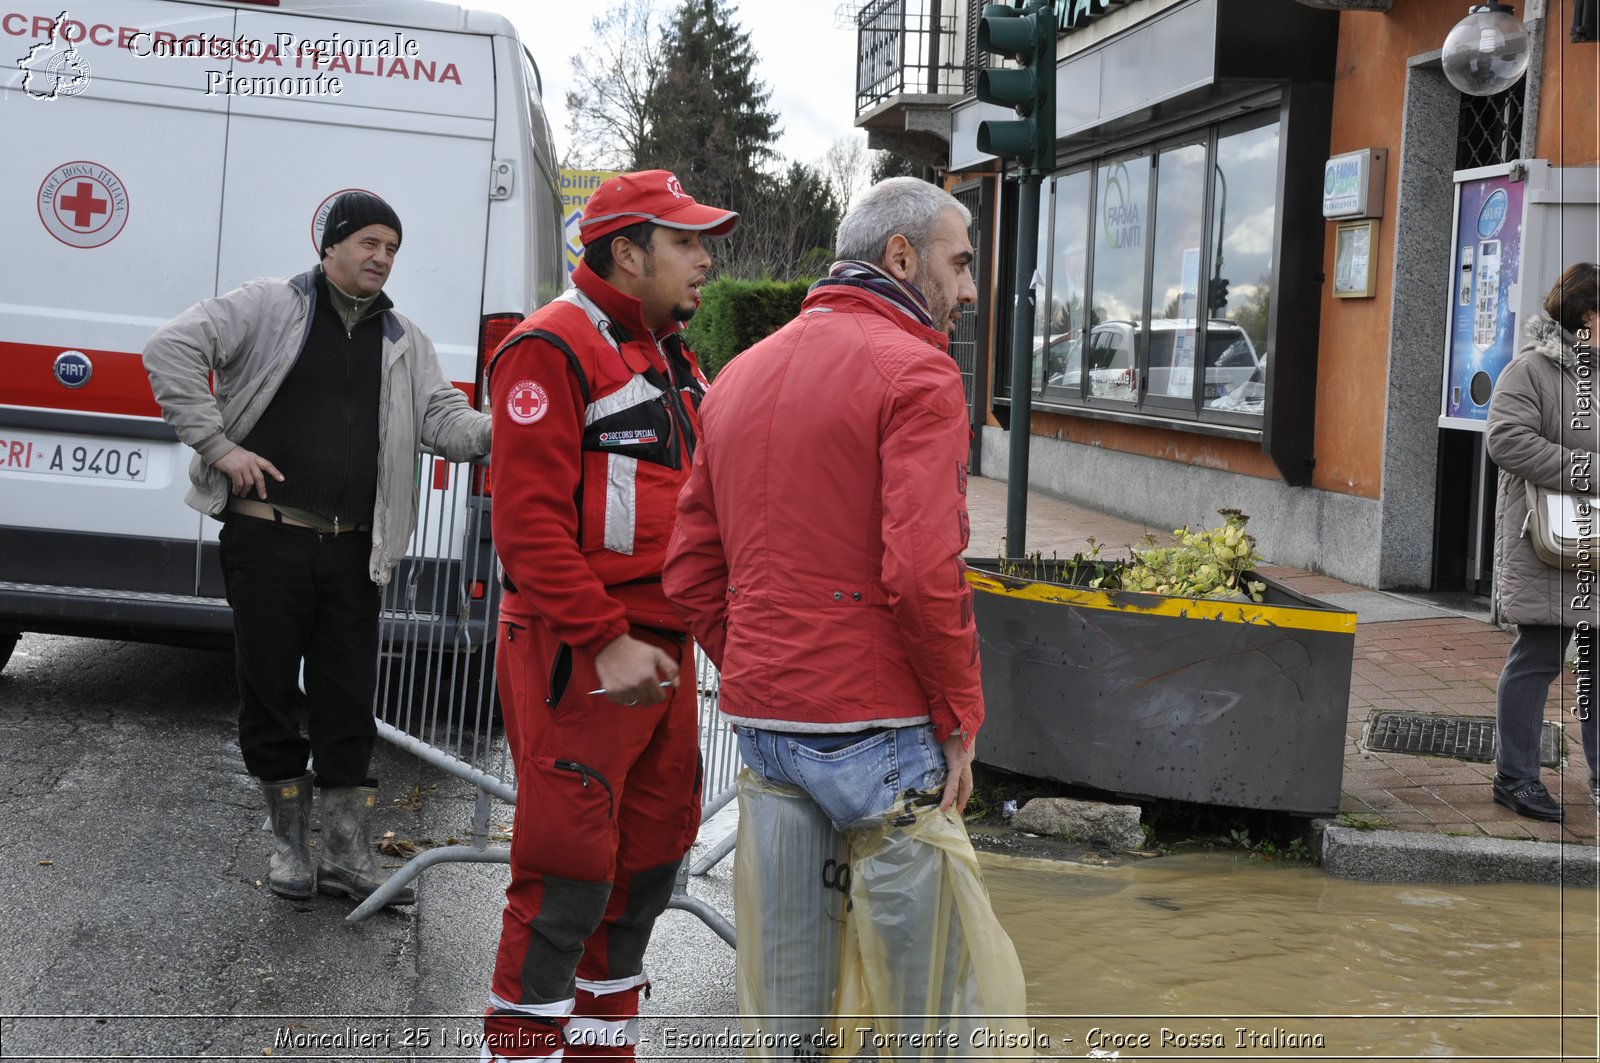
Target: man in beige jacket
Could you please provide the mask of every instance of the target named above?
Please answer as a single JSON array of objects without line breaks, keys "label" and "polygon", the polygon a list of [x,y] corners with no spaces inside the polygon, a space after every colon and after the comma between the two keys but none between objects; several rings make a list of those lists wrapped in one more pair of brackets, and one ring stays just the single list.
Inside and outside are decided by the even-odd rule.
[{"label": "man in beige jacket", "polygon": [[[226,591],[234,616],[241,749],[248,770],[263,783],[277,843],[268,883],[277,894],[298,899],[319,891],[363,900],[382,884],[368,836],[377,783],[368,773],[376,731],[373,714],[381,587],[404,552],[415,525],[418,493],[414,472],[419,443],[457,462],[487,453],[491,425],[444,376],[431,341],[382,294],[401,240],[401,222],[386,202],[366,192],[346,192],[329,207],[319,267],[295,277],[259,279],[193,306],[153,334],[143,360],[165,419],[194,452],[187,503],[224,524],[219,538]],[[311,756],[322,795],[322,846],[313,864],[306,836],[312,800]],[[310,711],[308,735],[300,733],[298,678],[302,661]],[[415,893],[408,888],[390,903],[411,903]]]}]

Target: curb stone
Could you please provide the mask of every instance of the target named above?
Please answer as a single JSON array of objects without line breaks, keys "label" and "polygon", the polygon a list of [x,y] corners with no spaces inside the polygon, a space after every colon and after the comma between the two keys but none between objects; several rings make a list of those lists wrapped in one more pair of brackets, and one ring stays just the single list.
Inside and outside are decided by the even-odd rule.
[{"label": "curb stone", "polygon": [[1600,885],[1600,853],[1594,847],[1519,840],[1451,836],[1389,830],[1368,831],[1329,825],[1323,833],[1322,866],[1327,874],[1343,878],[1390,882],[1421,882],[1471,884],[1496,883],[1542,883],[1592,887]]}]

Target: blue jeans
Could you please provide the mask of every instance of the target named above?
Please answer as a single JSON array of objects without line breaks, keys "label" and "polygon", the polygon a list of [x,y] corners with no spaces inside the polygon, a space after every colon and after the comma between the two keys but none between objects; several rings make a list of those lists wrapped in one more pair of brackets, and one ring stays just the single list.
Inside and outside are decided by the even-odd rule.
[{"label": "blue jeans", "polygon": [[[984,1012],[958,906],[948,890],[950,851],[905,829],[916,824],[915,808],[936,804],[948,773],[943,751],[930,724],[835,734],[795,733],[736,727],[741,753],[752,773],[783,789],[762,794],[740,786],[740,839],[735,866],[741,1000],[746,1031],[804,1039],[833,1024],[841,973],[859,966],[870,987],[868,1011],[874,1028],[897,1044],[915,1044],[910,1034],[942,1033],[956,1049],[950,1055],[966,1055],[969,1027]],[[946,1059],[944,1050],[879,1053],[883,1060]],[[845,954],[847,912],[868,921],[856,923],[856,955]],[[826,1053],[812,1040],[813,1059]]]},{"label": "blue jeans", "polygon": [[857,732],[820,734],[773,731],[742,726],[735,728],[742,758],[752,771],[772,782],[804,789],[839,832],[880,822],[906,791],[941,791],[948,773],[943,751],[931,724]]}]

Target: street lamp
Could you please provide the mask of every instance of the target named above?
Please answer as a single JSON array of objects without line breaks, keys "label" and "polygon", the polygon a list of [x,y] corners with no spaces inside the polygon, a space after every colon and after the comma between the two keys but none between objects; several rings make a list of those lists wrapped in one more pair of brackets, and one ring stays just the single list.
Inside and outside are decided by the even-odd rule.
[{"label": "street lamp", "polygon": [[1529,39],[1526,29],[1507,4],[1491,0],[1471,8],[1466,16],[1450,32],[1443,45],[1441,61],[1446,79],[1461,92],[1475,96],[1493,95],[1509,87],[1523,75],[1530,58]]}]

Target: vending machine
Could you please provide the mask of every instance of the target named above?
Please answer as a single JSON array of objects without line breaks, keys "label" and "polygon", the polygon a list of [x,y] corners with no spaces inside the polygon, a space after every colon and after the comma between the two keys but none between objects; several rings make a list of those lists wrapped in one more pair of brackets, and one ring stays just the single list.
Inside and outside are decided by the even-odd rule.
[{"label": "vending machine", "polygon": [[1456,172],[1452,243],[1457,273],[1445,326],[1446,351],[1440,427],[1482,432],[1496,381],[1516,350],[1520,315],[1517,297],[1524,250],[1524,227],[1530,192],[1541,191],[1553,170],[1544,160],[1526,160]]},{"label": "vending machine", "polygon": [[[1464,466],[1470,453],[1472,468],[1453,470],[1468,485],[1467,578],[1480,592],[1485,589],[1491,570],[1496,481],[1482,439],[1496,383],[1521,344],[1522,323],[1542,311],[1543,297],[1563,269],[1576,262],[1600,260],[1600,171],[1595,168],[1554,168],[1545,160],[1523,160],[1456,172],[1450,266],[1453,271],[1444,321],[1444,352],[1440,407],[1441,463],[1452,459]],[[1461,517],[1440,510],[1441,524]],[[1442,485],[1453,471],[1441,468]]]}]

